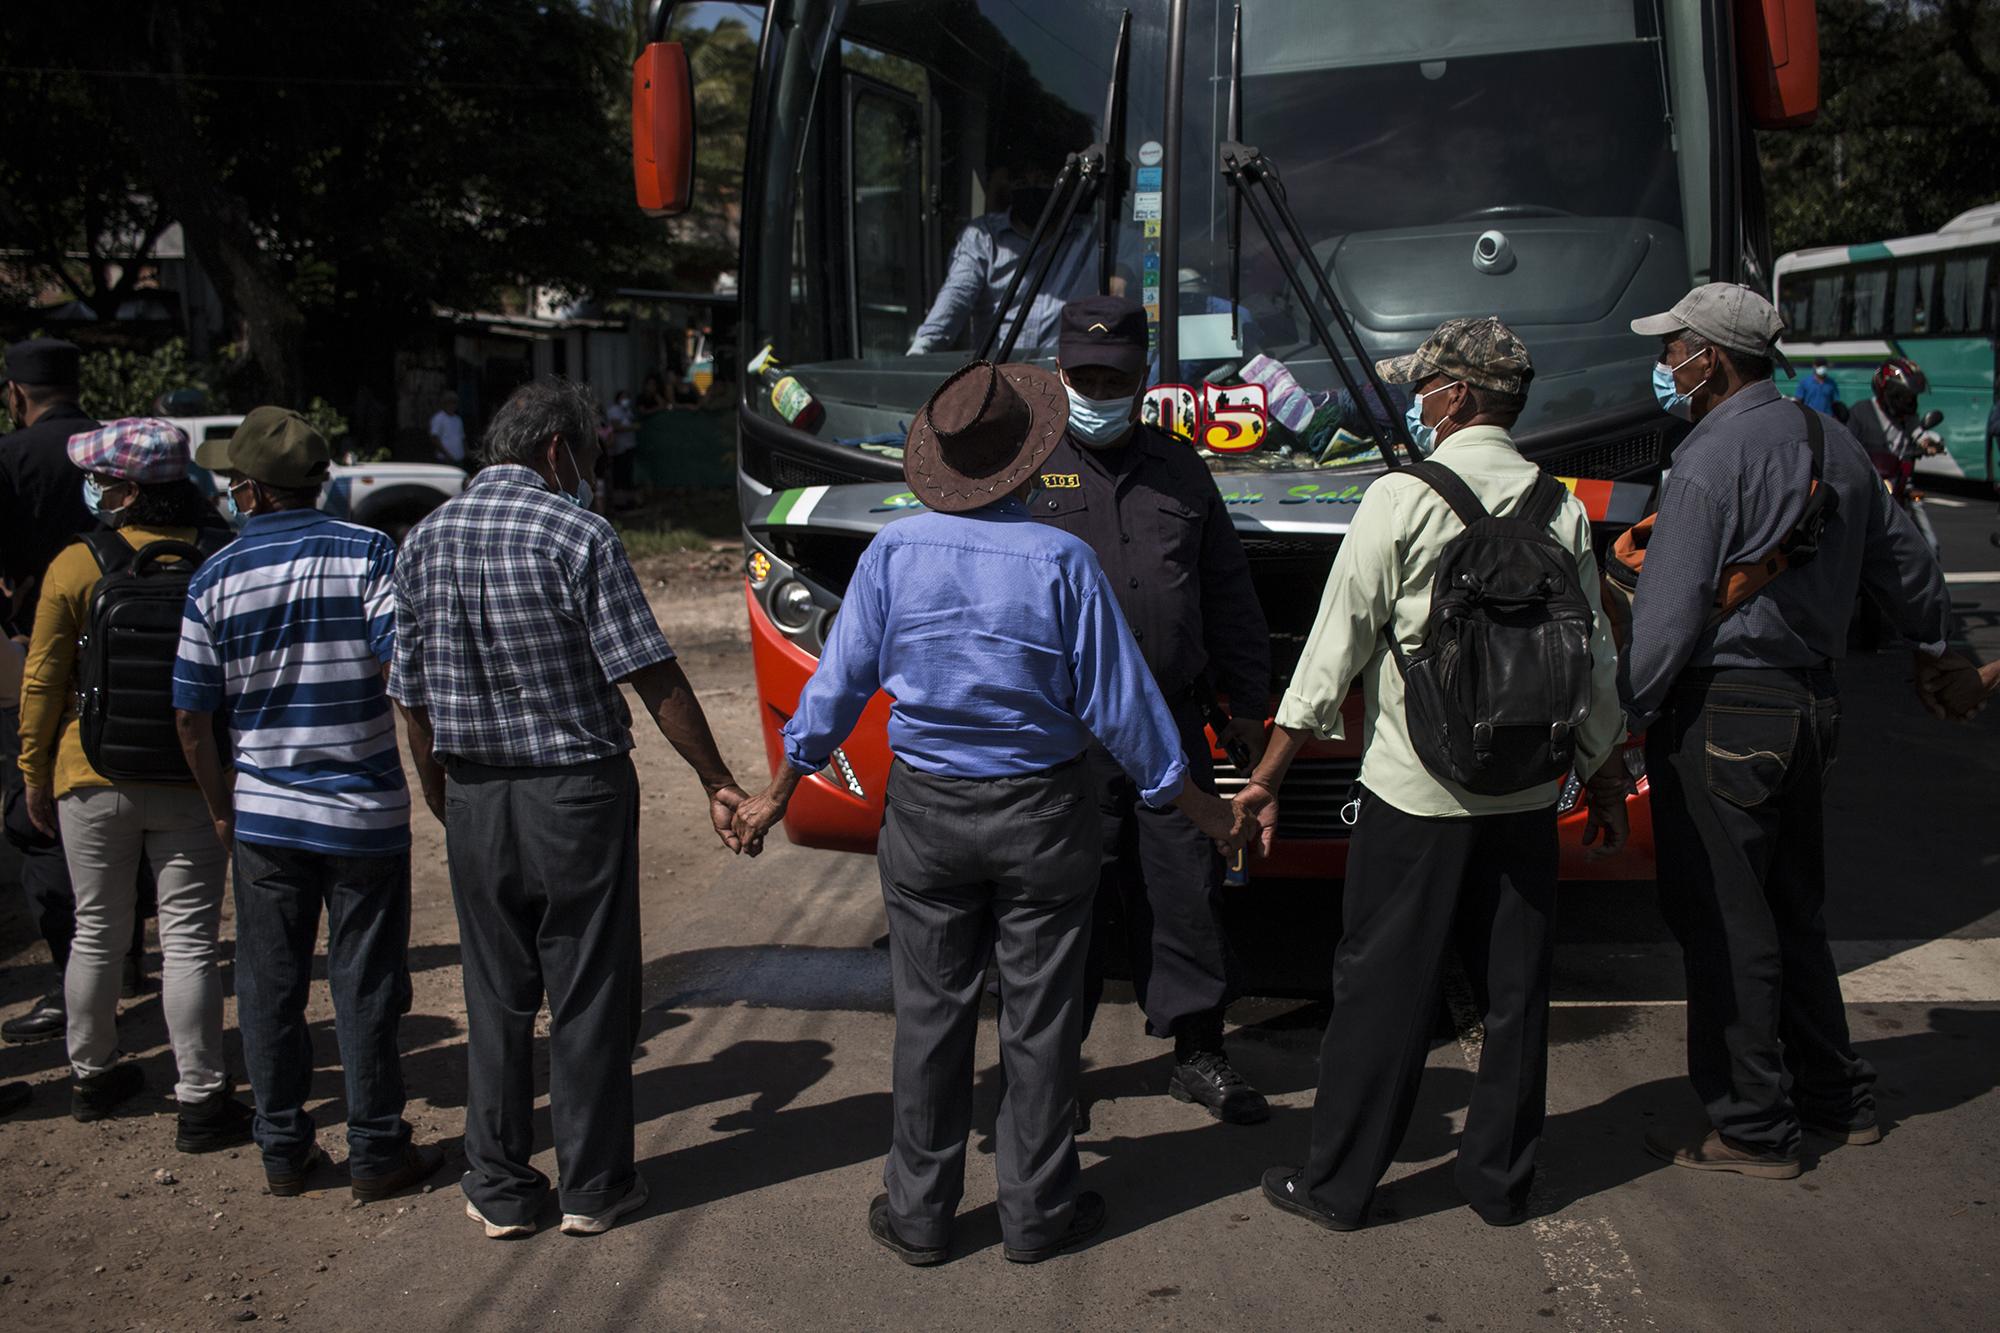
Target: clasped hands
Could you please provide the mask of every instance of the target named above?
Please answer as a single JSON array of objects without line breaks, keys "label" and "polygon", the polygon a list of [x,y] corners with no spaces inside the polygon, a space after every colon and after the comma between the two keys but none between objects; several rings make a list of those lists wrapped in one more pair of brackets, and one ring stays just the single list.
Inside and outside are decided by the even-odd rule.
[{"label": "clasped hands", "polygon": [[1990,663],[1983,668],[1957,652],[1948,651],[1936,658],[1921,652],[1914,655],[1916,688],[1920,701],[1927,711],[1940,720],[1965,722],[1977,714],[2000,686],[2000,663]]}]

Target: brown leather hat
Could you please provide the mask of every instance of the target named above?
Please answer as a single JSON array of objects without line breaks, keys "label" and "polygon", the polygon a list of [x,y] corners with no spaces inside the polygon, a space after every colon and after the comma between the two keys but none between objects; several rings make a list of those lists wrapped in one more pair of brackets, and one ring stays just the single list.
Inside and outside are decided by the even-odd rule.
[{"label": "brown leather hat", "polygon": [[944,512],[963,512],[983,507],[1007,496],[1039,468],[1062,437],[1067,425],[1067,397],[1058,376],[1035,366],[974,361],[953,374],[917,413],[907,438],[903,461],[907,486],[927,507]]}]

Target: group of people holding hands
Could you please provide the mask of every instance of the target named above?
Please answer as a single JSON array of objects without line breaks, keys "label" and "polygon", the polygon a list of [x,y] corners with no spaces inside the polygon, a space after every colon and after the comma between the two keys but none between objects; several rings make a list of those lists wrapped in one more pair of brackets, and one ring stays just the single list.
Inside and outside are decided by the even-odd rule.
[{"label": "group of people holding hands", "polygon": [[[1453,319],[1379,372],[1411,390],[1426,462],[1373,480],[1342,539],[1307,643],[1271,714],[1270,641],[1230,515],[1197,453],[1139,419],[1148,355],[1144,310],[1115,296],[1076,299],[1061,310],[1057,370],[973,361],[947,379],[911,424],[902,466],[925,510],[887,525],[860,557],[814,674],[783,730],[784,763],[755,796],[738,784],[608,522],[591,509],[604,444],[589,397],[560,379],[523,385],[491,419],[471,482],[395,547],[317,510],[328,446],[296,413],[264,407],[197,451],[166,421],[87,422],[60,442],[91,512],[144,571],[179,565],[186,591],[164,686],[174,773],[132,780],[150,732],[87,720],[77,639],[112,569],[103,537],[59,548],[43,569],[20,700],[18,789],[28,818],[66,863],[75,903],[60,1020],[79,1120],[110,1114],[143,1084],[118,1052],[116,1002],[139,883],[155,884],[184,1150],[256,1140],[273,1194],[301,1194],[329,1164],[305,1107],[314,1063],[304,1009],[321,912],[347,1093],[350,1187],[376,1199],[430,1178],[443,1154],[411,1140],[395,1037],[408,1000],[410,806],[391,707],[404,717],[421,799],[444,827],[468,1007],[464,1211],[491,1238],[532,1235],[552,1189],[568,1234],[600,1233],[640,1207],[630,1055],[639,1039],[639,792],[626,687],[698,778],[718,838],[756,856],[802,779],[823,769],[878,691],[892,699],[880,868],[895,998],[891,1144],[868,1232],[911,1265],[948,1257],[972,1119],[975,1039],[990,966],[997,973],[1003,1090],[995,1136],[1005,1257],[1039,1263],[1101,1228],[1107,1202],[1079,1185],[1079,1056],[1101,992],[1107,921],[1122,924],[1148,1033],[1174,1043],[1170,1093],[1229,1124],[1266,1119],[1269,1105],[1228,1060],[1222,1013],[1233,992],[1220,915],[1224,854],[1272,849],[1289,766],[1309,742],[1343,735],[1343,702],[1359,677],[1367,726],[1310,1143],[1261,1182],[1273,1206],[1335,1231],[1360,1227],[1411,1115],[1447,950],[1459,948],[1487,1034],[1456,1167],[1465,1202],[1495,1226],[1527,1218],[1545,1107],[1559,795],[1573,776],[1600,849],[1622,847],[1639,755],[1650,784],[1662,909],[1687,955],[1689,1073],[1707,1116],[1644,1145],[1677,1166],[1780,1179],[1798,1174],[1802,1134],[1874,1142],[1873,1070],[1853,1051],[1825,930],[1821,794],[1841,711],[1833,670],[1864,587],[1915,649],[1918,692],[1939,716],[1969,716],[1998,682],[1951,649],[1950,605],[1937,563],[1843,427],[1782,399],[1772,381],[1779,317],[1755,292],[1716,282],[1632,328],[1659,339],[1659,402],[1694,421],[1663,490],[1621,640],[1615,643],[1588,516],[1512,442],[1535,372],[1527,346],[1496,319]],[[1466,767],[1441,764],[1425,645],[1480,614],[1472,540],[1528,542],[1584,608],[1550,639],[1569,658],[1572,704],[1540,744],[1555,757],[1512,786],[1469,775],[1512,742],[1474,719]],[[218,937],[225,862],[234,861],[238,1014],[254,1109],[235,1100],[222,1056]],[[557,1184],[532,1166],[535,1014],[546,1002]],[[220,478],[241,530],[225,544],[190,499],[190,461]],[[1210,733],[1249,769],[1233,802],[1217,796]],[[1783,554],[1778,573],[1731,601],[1732,572]]]}]

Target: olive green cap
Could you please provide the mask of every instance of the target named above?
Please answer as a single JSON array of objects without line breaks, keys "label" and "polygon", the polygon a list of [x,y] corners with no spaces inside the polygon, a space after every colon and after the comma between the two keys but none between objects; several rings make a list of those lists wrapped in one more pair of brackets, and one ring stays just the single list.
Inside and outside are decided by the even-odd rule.
[{"label": "olive green cap", "polygon": [[196,449],[195,463],[210,472],[229,472],[266,485],[286,489],[302,489],[324,483],[330,472],[331,454],[325,438],[296,411],[273,406],[259,406],[248,413],[231,437],[206,440]]}]

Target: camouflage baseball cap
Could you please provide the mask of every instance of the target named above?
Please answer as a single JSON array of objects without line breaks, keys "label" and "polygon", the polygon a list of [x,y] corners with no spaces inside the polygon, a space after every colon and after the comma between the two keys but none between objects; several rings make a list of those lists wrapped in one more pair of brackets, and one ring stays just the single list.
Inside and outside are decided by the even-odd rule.
[{"label": "camouflage baseball cap", "polygon": [[1433,375],[1444,375],[1455,381],[1502,393],[1524,393],[1534,374],[1528,351],[1516,334],[1493,316],[1478,318],[1463,317],[1447,320],[1412,354],[1376,362],[1376,370],[1387,383],[1416,383]]},{"label": "camouflage baseball cap", "polygon": [[1630,321],[1633,333],[1651,336],[1672,336],[1686,330],[1717,346],[1752,356],[1769,358],[1791,373],[1791,364],[1774,344],[1784,330],[1783,321],[1769,301],[1749,288],[1734,283],[1716,282],[1693,288],[1667,312]]}]

